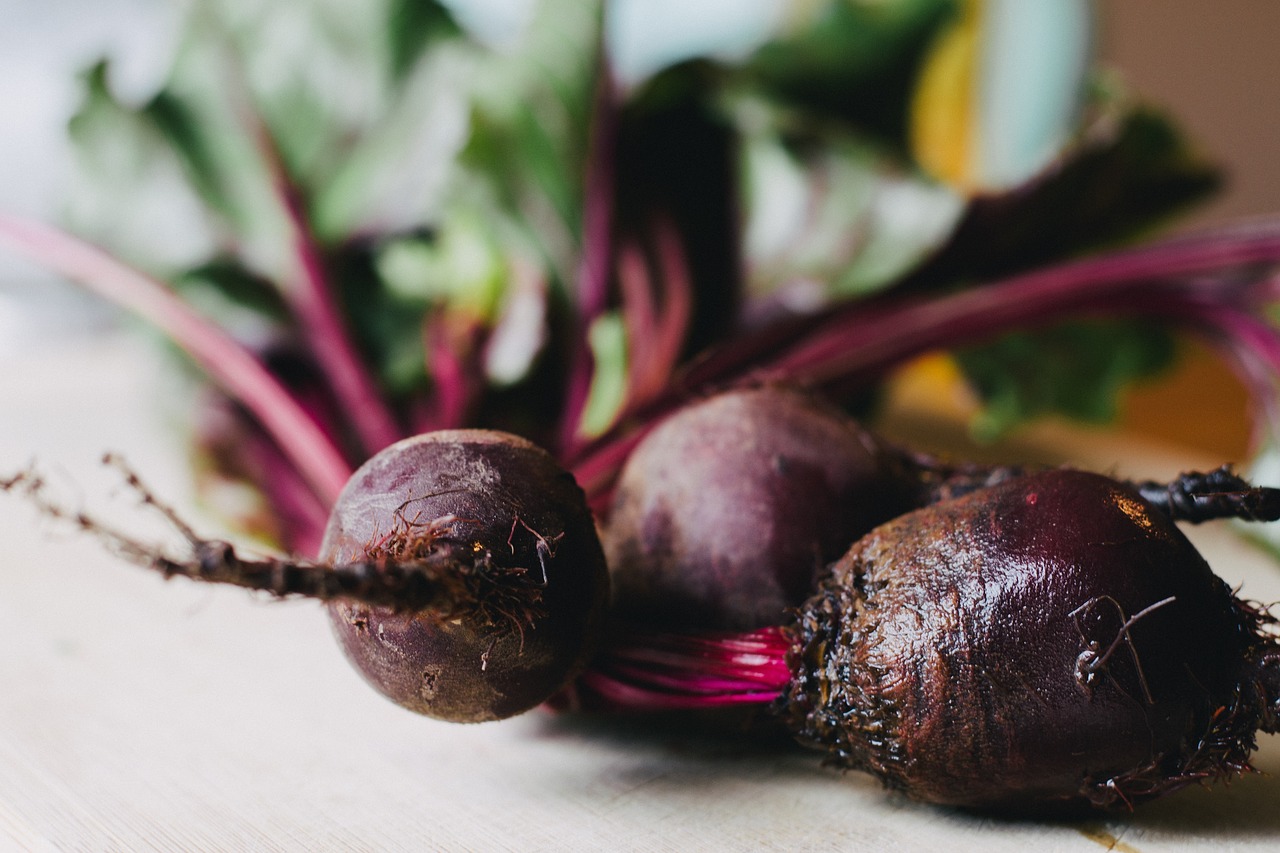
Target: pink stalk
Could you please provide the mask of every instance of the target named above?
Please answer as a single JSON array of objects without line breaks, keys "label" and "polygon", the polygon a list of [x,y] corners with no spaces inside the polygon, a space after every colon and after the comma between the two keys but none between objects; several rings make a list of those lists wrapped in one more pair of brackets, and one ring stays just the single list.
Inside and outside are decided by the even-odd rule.
[{"label": "pink stalk", "polygon": [[943,297],[886,298],[842,305],[801,322],[769,352],[761,353],[755,335],[725,347],[692,369],[685,379],[686,386],[696,388],[739,374],[753,366],[772,372],[800,371],[799,376],[817,382],[862,371],[873,372],[934,347],[969,343],[1022,325],[1055,321],[1068,315],[1095,312],[1133,316],[1160,316],[1166,299],[1184,300],[1193,292],[1218,303],[1239,300],[1240,277],[1255,282],[1262,277],[1258,268],[1280,263],[1280,219],[1182,237],[1147,247],[1050,267]]},{"label": "pink stalk", "polygon": [[[1033,281],[1017,279],[935,300],[903,304],[885,312],[870,310],[862,315],[841,317],[756,370],[758,377],[786,376],[817,384],[866,380],[880,375],[898,363],[931,350],[979,342],[1002,331],[1038,326],[1070,316],[1145,317],[1170,320],[1196,329],[1212,319],[1209,314],[1194,322],[1201,298],[1224,282],[1167,280],[1070,282],[1064,279],[1045,278]],[[1229,283],[1219,294],[1229,303],[1237,297]]]},{"label": "pink stalk", "polygon": [[767,628],[745,634],[648,634],[628,631],[624,638],[608,645],[578,681],[580,698],[617,710],[687,710],[773,702],[788,684],[791,674],[785,658],[791,642],[779,628]]},{"label": "pink stalk", "polygon": [[640,408],[662,394],[676,371],[692,313],[693,294],[678,231],[667,219],[656,219],[654,232],[659,268],[655,273],[650,271],[639,248],[631,245],[620,253],[618,275],[623,301],[623,315],[627,325],[628,367],[627,413]]},{"label": "pink stalk", "polygon": [[585,695],[579,700],[587,704],[598,704],[609,710],[660,711],[694,710],[745,705],[765,705],[777,698],[782,691],[782,687],[775,691],[733,692],[703,695],[657,689],[590,669],[580,677],[578,685]]},{"label": "pink stalk", "polygon": [[[285,289],[285,296],[314,357],[330,383],[344,415],[354,428],[366,452],[371,455],[404,436],[354,346],[334,300],[334,291],[328,279],[319,245],[311,229],[299,189],[289,175],[276,141],[252,102],[247,85],[241,80],[233,89],[241,118],[270,177],[274,196],[289,227],[294,266],[293,279]],[[233,81],[239,77],[239,65],[229,60],[229,75]]]},{"label": "pink stalk", "polygon": [[151,322],[182,347],[215,383],[250,412],[270,434],[326,507],[332,505],[352,470],[335,445],[253,353],[186,305],[165,284],[128,266],[102,250],[52,227],[0,214],[0,236],[26,257]]},{"label": "pink stalk", "polygon": [[745,335],[695,361],[662,397],[570,460],[571,468],[599,509],[627,452],[662,415],[690,397],[722,387],[774,379],[841,389],[870,382],[913,357],[930,351],[974,344],[1015,328],[1030,328],[1076,316],[1152,318],[1211,337],[1220,347],[1237,354],[1232,361],[1243,367],[1251,388],[1263,401],[1275,398],[1274,386],[1280,374],[1280,332],[1261,318],[1266,305],[1277,300],[1280,285],[1267,275],[1280,261],[1280,221],[1269,222],[1181,238],[1153,246],[1053,267],[941,296],[886,297],[846,304]]},{"label": "pink stalk", "polygon": [[431,370],[432,396],[430,405],[414,423],[421,432],[466,427],[471,411],[480,393],[483,374],[478,355],[486,335],[486,326],[477,317],[451,316],[448,309],[442,308],[429,317],[424,326],[423,339]]}]

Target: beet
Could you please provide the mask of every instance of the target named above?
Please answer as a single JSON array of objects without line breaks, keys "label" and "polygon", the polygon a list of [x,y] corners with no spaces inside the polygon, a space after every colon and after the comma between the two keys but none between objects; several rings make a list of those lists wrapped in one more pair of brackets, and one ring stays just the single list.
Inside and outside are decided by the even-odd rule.
[{"label": "beet", "polygon": [[[824,568],[871,528],[909,510],[952,498],[1030,473],[1028,467],[947,461],[898,446],[863,428],[857,420],[812,394],[791,387],[774,385],[728,391],[690,404],[664,420],[639,443],[623,467],[603,535],[613,579],[616,615],[641,628],[748,631],[777,623],[786,610],[800,605],[811,593]],[[1197,523],[1222,517],[1268,520],[1280,519],[1280,490],[1254,488],[1225,466],[1207,473],[1186,473],[1170,482],[1133,483],[1150,505],[1174,519]]]},{"label": "beet", "polygon": [[374,686],[413,711],[462,722],[503,718],[568,694],[582,707],[660,710],[770,706],[801,741],[825,751],[833,765],[875,773],[888,785],[926,802],[1018,812],[1085,806],[1129,806],[1194,783],[1246,771],[1257,733],[1280,729],[1280,627],[1264,610],[1237,599],[1176,527],[1174,518],[1276,518],[1280,490],[1251,488],[1226,470],[1137,485],[1068,469],[1011,475],[987,487],[961,476],[958,497],[934,488],[932,502],[872,529],[828,569],[807,601],[774,624],[745,634],[616,626],[583,671],[600,626],[608,589],[603,555],[581,490],[547,454],[514,435],[451,430],[400,442],[369,461],[344,488],[325,535],[323,562],[241,558],[229,543],[200,538],[120,465],[144,503],[164,514],[187,541],[189,552],[177,558],[49,501],[33,469],[0,481],[0,491],[24,491],[45,511],[102,537],[118,553],[165,574],[329,601],[339,637],[350,658]]},{"label": "beet", "polygon": [[903,461],[841,410],[799,390],[770,386],[723,393],[686,406],[654,428],[636,448],[623,468],[604,532],[618,616],[638,622],[673,627],[744,630],[775,623],[785,608],[799,603],[812,592],[818,573],[864,532],[914,505],[916,485],[903,470]]},{"label": "beet", "polygon": [[156,497],[118,457],[106,457],[145,506],[163,515],[186,543],[180,550],[144,542],[81,511],[69,510],[46,496],[45,480],[34,468],[0,479],[0,492],[23,492],[44,512],[97,536],[116,554],[170,577],[234,585],[284,598],[307,597],[328,602],[337,637],[350,660],[376,689],[414,711],[458,723],[500,719],[531,709],[561,691],[588,659],[602,630],[608,599],[608,575],[592,515],[574,478],[541,449],[517,436],[485,429],[432,432],[391,445],[360,467],[341,491],[326,528],[320,560],[245,556],[229,542],[202,537]]},{"label": "beet", "polygon": [[1130,805],[1201,780],[1231,775],[1246,768],[1257,729],[1274,733],[1280,708],[1280,653],[1267,616],[1236,599],[1170,519],[1142,500],[1137,491],[1100,475],[1060,469],[1031,475],[908,513],[873,530],[834,565],[791,629],[790,681],[782,701],[783,716],[804,741],[825,750],[832,764],[871,772],[915,798],[939,803],[1023,811],[1050,805]]},{"label": "beet", "polygon": [[335,632],[350,660],[372,685],[401,706],[456,723],[508,718],[542,703],[569,681],[590,654],[607,603],[608,577],[594,522],[576,483],[546,452],[515,436],[491,431],[455,430],[431,433],[397,443],[366,462],[343,488],[326,529],[320,555],[322,563],[340,565],[380,559],[402,564],[428,554],[446,555],[449,575],[468,585],[451,605],[411,610],[340,598],[329,605]]}]

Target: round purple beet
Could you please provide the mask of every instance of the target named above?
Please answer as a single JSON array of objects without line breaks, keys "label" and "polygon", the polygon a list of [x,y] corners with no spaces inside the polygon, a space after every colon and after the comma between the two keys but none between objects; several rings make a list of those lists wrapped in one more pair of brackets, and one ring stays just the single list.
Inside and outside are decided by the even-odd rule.
[{"label": "round purple beet", "polygon": [[430,552],[446,554],[459,585],[460,604],[444,613],[433,610],[404,612],[345,601],[329,605],[340,645],[361,673],[389,698],[414,711],[450,721],[471,722],[505,718],[539,705],[562,687],[584,663],[599,630],[608,596],[608,577],[594,522],[577,483],[546,452],[518,437],[490,430],[441,431],[398,442],[363,464],[342,491],[324,534],[320,560],[332,564],[385,560],[405,562]]},{"label": "round purple beet", "polygon": [[811,593],[818,573],[864,531],[904,510],[909,501],[896,455],[883,453],[879,443],[851,417],[806,393],[780,386],[727,392],[688,406],[659,424],[636,448],[622,471],[604,535],[619,615],[634,621],[669,627],[747,630],[779,622],[786,608],[798,605]]},{"label": "round purple beet", "polygon": [[834,764],[875,772],[889,785],[930,802],[1021,810],[1049,804],[1123,806],[1202,780],[1245,768],[1257,728],[1275,729],[1274,697],[1268,699],[1258,675],[1274,667],[1275,645],[1259,632],[1264,616],[1237,601],[1176,526],[1127,487],[1100,475],[1061,469],[1027,476],[903,515],[866,535],[837,563],[798,621],[791,660],[795,677],[786,699],[786,714],[803,739],[827,750]]}]

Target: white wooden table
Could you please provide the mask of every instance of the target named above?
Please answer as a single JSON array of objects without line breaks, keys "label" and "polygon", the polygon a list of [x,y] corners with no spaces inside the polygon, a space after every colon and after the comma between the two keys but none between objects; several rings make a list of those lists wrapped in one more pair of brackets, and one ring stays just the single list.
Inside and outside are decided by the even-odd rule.
[{"label": "white wooden table", "polygon": [[[908,803],[860,775],[825,771],[815,756],[797,749],[754,749],[738,740],[558,718],[538,712],[504,723],[456,727],[419,718],[388,703],[365,686],[342,659],[319,606],[273,603],[238,592],[162,580],[109,557],[99,545],[43,521],[20,501],[0,495],[0,849],[35,850],[770,850],[1276,850],[1280,844],[1280,743],[1266,741],[1255,762],[1265,772],[1213,791],[1192,790],[1125,815],[1080,824],[1001,821]],[[146,351],[113,340],[92,340],[43,350],[0,368],[0,474],[19,468],[33,457],[81,486],[87,504],[112,511],[112,479],[95,466],[102,450],[120,450],[160,491],[191,511],[181,442],[160,400],[182,400]],[[1220,527],[1192,532],[1219,573],[1259,600],[1280,600],[1280,568]],[[1165,476],[1193,462],[1155,449],[1065,437],[1060,448],[1080,464],[1137,475]]]}]

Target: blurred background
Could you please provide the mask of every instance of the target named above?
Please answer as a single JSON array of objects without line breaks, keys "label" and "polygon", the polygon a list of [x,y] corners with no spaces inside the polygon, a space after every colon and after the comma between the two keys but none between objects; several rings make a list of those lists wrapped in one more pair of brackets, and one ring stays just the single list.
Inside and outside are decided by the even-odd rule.
[{"label": "blurred background", "polygon": [[[1171,109],[1187,132],[1228,170],[1227,191],[1189,217],[1185,226],[1217,224],[1234,218],[1280,212],[1280,56],[1275,49],[1275,38],[1280,32],[1280,3],[1238,0],[1205,3],[1194,0],[1112,0],[1098,4],[1102,26],[1100,52],[1104,61],[1121,70],[1137,91]],[[1125,409],[1124,426],[1145,434],[1201,448],[1222,459],[1244,459],[1249,439],[1244,391],[1234,377],[1208,354],[1198,350],[1174,376],[1133,392]]]},{"label": "blurred background", "polygon": [[[1229,171],[1227,191],[1184,221],[1182,227],[1212,224],[1244,216],[1280,211],[1280,66],[1273,42],[1280,29],[1280,3],[1257,0],[1098,0],[1099,52],[1103,62],[1119,70],[1137,92],[1171,110],[1186,133]],[[104,53],[114,58],[113,84],[142,98],[157,83],[168,61],[178,5],[161,0],[0,0],[0,159],[0,210],[43,218],[55,218],[66,195],[70,153],[64,127],[77,102],[77,74]],[[1243,459],[1248,447],[1247,405],[1242,387],[1206,353],[1196,350],[1173,375],[1137,388],[1126,398],[1120,427],[1160,440],[1183,444],[1225,459]],[[103,327],[111,313],[7,254],[0,252],[0,369],[12,353],[58,345],[59,337],[87,334]],[[519,5],[519,0],[466,0],[478,9]],[[127,217],[130,199],[122,198],[119,213]]]}]

